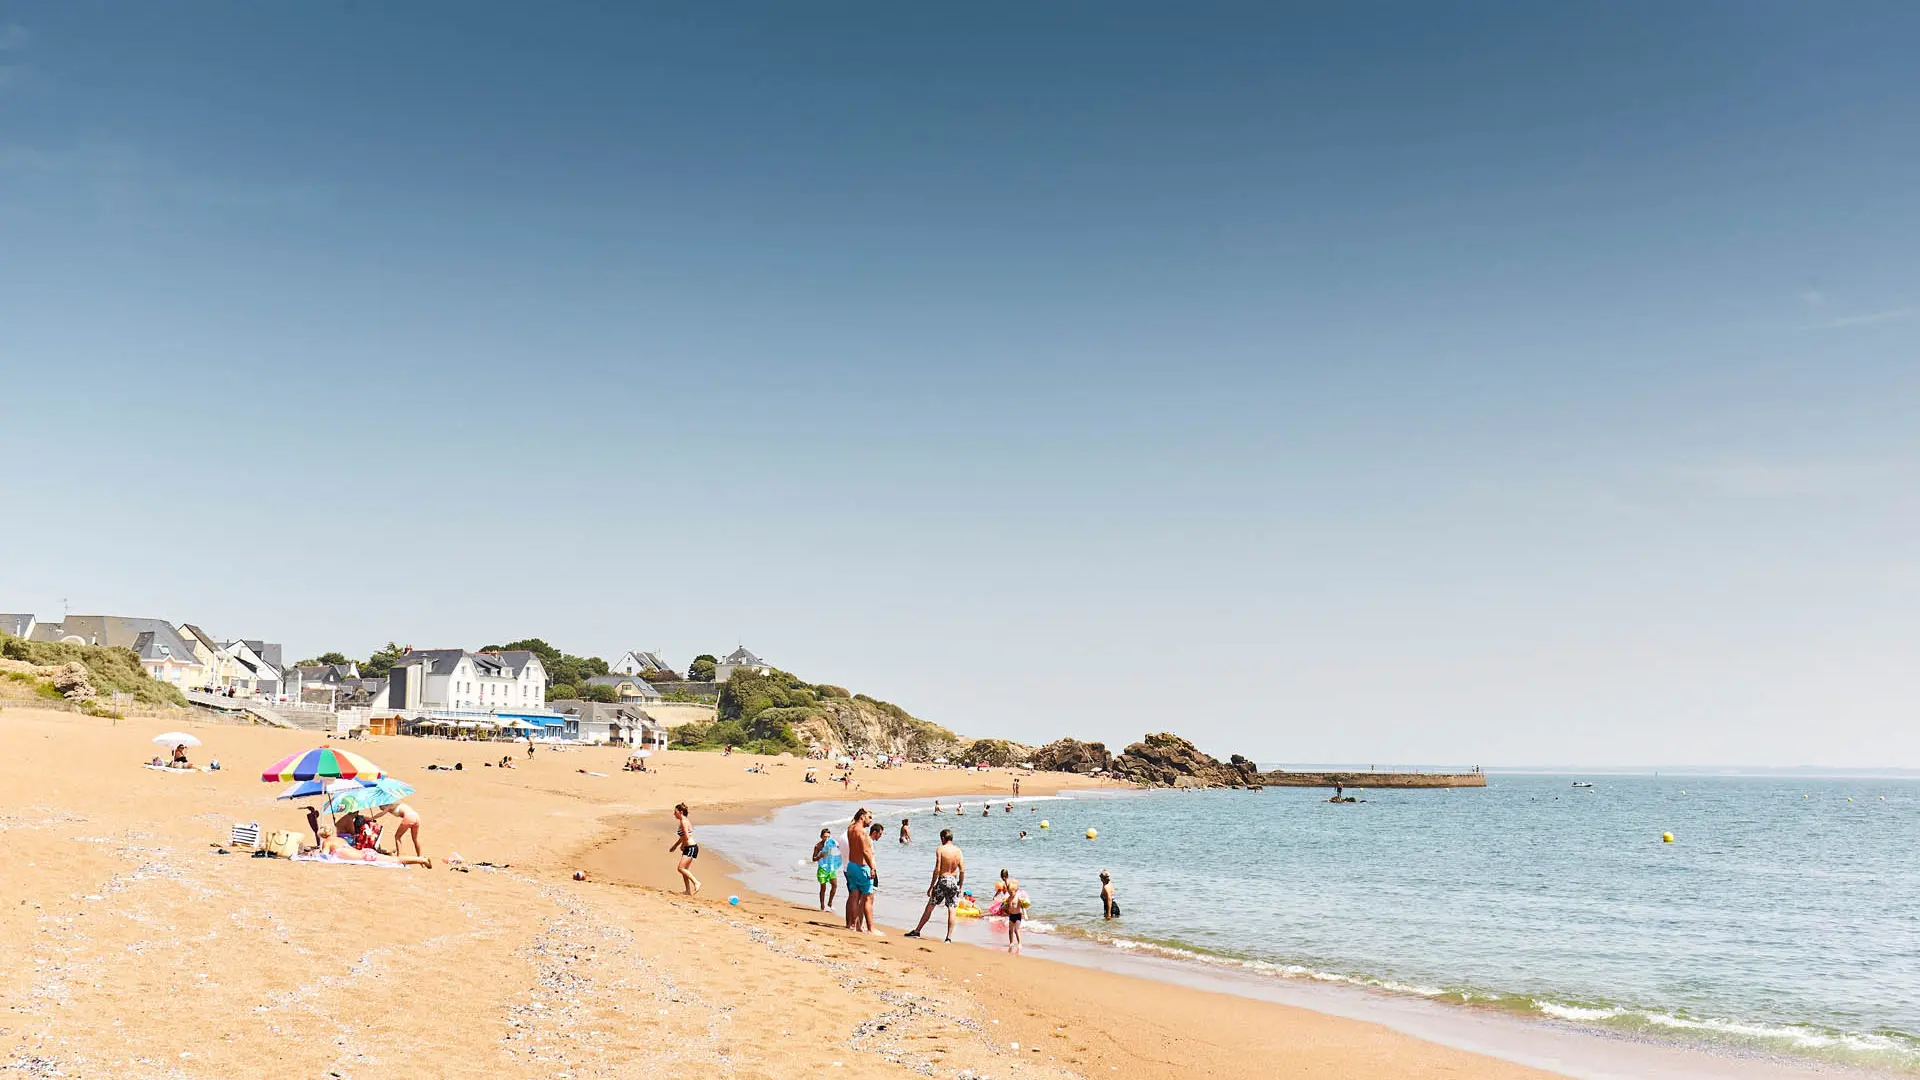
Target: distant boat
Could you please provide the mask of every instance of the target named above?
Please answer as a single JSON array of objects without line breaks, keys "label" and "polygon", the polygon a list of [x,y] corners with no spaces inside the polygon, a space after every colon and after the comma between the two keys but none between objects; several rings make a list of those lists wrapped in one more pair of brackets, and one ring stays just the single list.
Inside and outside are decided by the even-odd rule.
[{"label": "distant boat", "polygon": [[1594,787],[1594,784],[1590,782],[1576,781],[1571,785],[1575,788],[1581,788],[1590,789]]}]

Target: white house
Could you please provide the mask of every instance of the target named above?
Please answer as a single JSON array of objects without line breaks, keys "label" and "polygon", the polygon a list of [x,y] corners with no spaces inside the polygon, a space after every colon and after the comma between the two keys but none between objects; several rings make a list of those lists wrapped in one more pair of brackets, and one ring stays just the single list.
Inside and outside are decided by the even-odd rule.
[{"label": "white house", "polygon": [[246,640],[219,642],[217,647],[227,662],[216,673],[216,684],[240,691],[274,697],[280,693],[283,677],[279,669],[263,655],[259,648],[262,643]]},{"label": "white house", "polygon": [[736,668],[758,669],[771,666],[742,645],[719,661],[716,666],[714,682],[726,682]]},{"label": "white house", "polygon": [[658,652],[634,650],[626,652],[621,658],[609,667],[610,674],[633,676],[642,675],[649,671],[674,671]]},{"label": "white house", "polygon": [[472,652],[461,649],[412,650],[395,662],[389,675],[387,707],[409,713],[440,711],[499,712],[544,711],[547,675],[538,656],[530,651]]}]

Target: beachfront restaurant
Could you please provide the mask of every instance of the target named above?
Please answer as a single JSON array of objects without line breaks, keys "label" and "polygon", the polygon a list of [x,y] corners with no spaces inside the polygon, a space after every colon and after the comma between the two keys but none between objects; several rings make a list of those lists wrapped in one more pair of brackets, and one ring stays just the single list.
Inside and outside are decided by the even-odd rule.
[{"label": "beachfront restaurant", "polygon": [[399,734],[471,740],[514,739],[557,735],[562,729],[563,718],[538,714],[483,714],[450,712],[424,714],[411,718],[400,718],[396,726]]}]

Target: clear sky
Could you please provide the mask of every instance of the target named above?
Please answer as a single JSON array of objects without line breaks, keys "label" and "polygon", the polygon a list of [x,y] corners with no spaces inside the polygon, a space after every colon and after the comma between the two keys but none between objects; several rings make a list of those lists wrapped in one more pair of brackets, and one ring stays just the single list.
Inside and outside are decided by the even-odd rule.
[{"label": "clear sky", "polygon": [[1909,3],[1194,5],[89,4],[0,4],[0,610],[153,615],[313,651],[467,645],[535,634],[583,655],[653,647],[677,662],[742,643],[803,677],[854,686],[972,735],[1129,741],[1162,728],[1270,762],[1920,764],[1920,7]]}]

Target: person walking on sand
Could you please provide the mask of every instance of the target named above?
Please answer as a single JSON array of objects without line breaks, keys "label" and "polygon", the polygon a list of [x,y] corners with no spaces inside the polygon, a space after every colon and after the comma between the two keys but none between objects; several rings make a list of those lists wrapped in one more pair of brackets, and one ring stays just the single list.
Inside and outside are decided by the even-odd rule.
[{"label": "person walking on sand", "polygon": [[909,819],[904,818],[901,820],[898,838],[899,844],[911,844],[910,824]]},{"label": "person walking on sand", "polygon": [[863,806],[856,813],[846,833],[847,848],[845,873],[847,889],[846,922],[847,929],[864,930],[883,937],[882,933],[872,928],[871,917],[872,896],[879,883],[872,842],[867,830],[872,814]]},{"label": "person walking on sand", "polygon": [[1108,871],[1102,870],[1098,876],[1101,883],[1100,897],[1103,910],[1103,919],[1110,920],[1120,918],[1120,910],[1117,900],[1117,896]]},{"label": "person walking on sand", "polygon": [[1005,895],[1003,910],[1008,920],[1009,945],[1008,950],[1009,955],[1018,955],[1021,951],[1021,924],[1025,914],[1022,904],[1021,887],[1017,879],[1013,879],[1005,868],[1000,872],[1001,882],[996,891],[1003,891]]},{"label": "person walking on sand", "polygon": [[417,855],[423,855],[419,839],[420,815],[407,804],[403,802],[397,802],[381,809],[379,816],[391,815],[400,818],[400,823],[395,829],[392,840],[394,854],[399,854],[401,839],[410,836]]},{"label": "person walking on sand", "polygon": [[534,752],[535,748],[531,737],[529,737],[527,741],[527,757],[530,761],[534,756]]},{"label": "person walking on sand", "polygon": [[811,855],[816,867],[816,878],[819,885],[819,911],[829,911],[838,896],[838,882],[840,863],[839,843],[832,837],[830,828],[823,828]]},{"label": "person walking on sand", "polygon": [[927,903],[918,924],[906,937],[917,939],[937,906],[945,906],[947,919],[945,941],[950,942],[955,920],[955,907],[964,889],[965,870],[963,852],[953,842],[952,829],[943,829],[940,834],[941,845],[936,849],[935,867],[927,891]]},{"label": "person walking on sand", "polygon": [[670,853],[678,850],[681,854],[677,867],[685,887],[685,896],[695,896],[703,885],[692,872],[692,867],[699,854],[698,844],[694,840],[689,808],[684,802],[674,806],[674,813],[677,823],[677,836],[669,849]]}]

